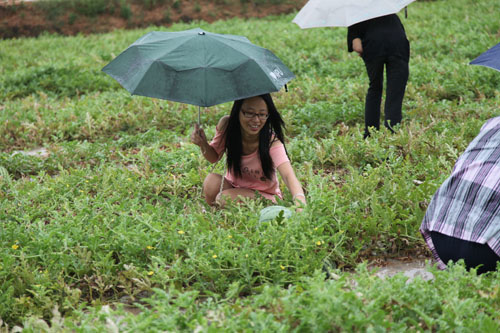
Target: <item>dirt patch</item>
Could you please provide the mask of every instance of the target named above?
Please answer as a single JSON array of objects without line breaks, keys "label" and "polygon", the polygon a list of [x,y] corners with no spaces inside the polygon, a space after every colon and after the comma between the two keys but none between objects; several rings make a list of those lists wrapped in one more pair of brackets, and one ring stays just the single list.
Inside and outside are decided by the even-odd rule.
[{"label": "dirt patch", "polygon": [[429,271],[430,267],[433,263],[431,259],[426,259],[418,258],[412,259],[408,258],[403,260],[390,259],[386,261],[373,263],[369,266],[370,270],[374,270],[376,272],[375,275],[381,278],[391,277],[399,273],[402,274],[408,278],[407,282],[411,282],[418,277],[424,280],[430,280],[434,279],[434,275]]},{"label": "dirt patch", "polygon": [[14,150],[13,155],[18,154],[20,154],[28,156],[33,156],[43,158],[47,158],[50,154],[47,149],[42,147],[43,148],[38,148],[28,151],[15,151]]},{"label": "dirt patch", "polygon": [[143,1],[137,2],[129,1],[114,2],[116,5],[109,5],[101,10],[94,8],[94,12],[101,12],[97,15],[83,12],[81,8],[69,5],[62,5],[52,1],[45,1],[23,2],[8,0],[0,0],[0,38],[35,37],[45,32],[69,35],[99,33],[107,32],[117,29],[130,29],[151,26],[169,26],[176,22],[190,22],[196,20],[210,22],[238,17],[242,18],[261,17],[289,13],[299,10],[308,0],[268,1],[264,3],[248,0],[185,0],[157,1],[155,6],[145,4],[153,2]]}]

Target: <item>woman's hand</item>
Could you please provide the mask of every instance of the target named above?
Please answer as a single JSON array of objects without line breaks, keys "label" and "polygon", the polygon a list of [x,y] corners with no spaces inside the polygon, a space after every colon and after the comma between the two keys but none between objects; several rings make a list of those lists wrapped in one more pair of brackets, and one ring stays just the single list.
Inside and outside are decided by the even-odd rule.
[{"label": "woman's hand", "polygon": [[361,39],[359,38],[354,38],[352,42],[352,47],[354,51],[358,53],[359,56],[361,56],[363,52],[363,48]]},{"label": "woman's hand", "polygon": [[190,136],[191,142],[200,147],[202,155],[206,159],[211,163],[215,163],[219,160],[219,156],[217,152],[210,145],[207,140],[206,136],[203,129],[197,124],[195,124],[194,129]]},{"label": "woman's hand", "polygon": [[206,136],[203,129],[197,124],[196,123],[193,131],[190,137],[192,143],[193,143],[201,147],[202,147],[206,146],[208,142],[207,141]]},{"label": "woman's hand", "polygon": [[306,206],[306,198],[304,194],[302,193],[298,193],[294,195],[293,196],[293,201],[297,208],[296,207],[296,212],[302,212],[304,207]]}]

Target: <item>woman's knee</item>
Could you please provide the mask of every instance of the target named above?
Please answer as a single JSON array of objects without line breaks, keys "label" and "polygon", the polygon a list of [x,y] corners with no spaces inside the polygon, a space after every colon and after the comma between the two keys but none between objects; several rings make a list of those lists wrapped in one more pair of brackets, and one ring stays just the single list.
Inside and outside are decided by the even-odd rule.
[{"label": "woman's knee", "polygon": [[207,203],[211,205],[214,204],[216,197],[220,190],[221,181],[223,181],[223,177],[221,175],[213,173],[209,173],[206,177],[203,184],[203,194]]}]

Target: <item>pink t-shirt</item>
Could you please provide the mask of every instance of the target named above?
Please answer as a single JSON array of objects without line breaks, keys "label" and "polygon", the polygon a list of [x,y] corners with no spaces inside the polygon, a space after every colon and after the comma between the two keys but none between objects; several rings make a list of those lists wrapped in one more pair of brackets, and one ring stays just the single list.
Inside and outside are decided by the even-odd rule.
[{"label": "pink t-shirt", "polygon": [[[227,170],[225,177],[234,187],[246,188],[259,191],[261,195],[275,202],[274,196],[276,195],[280,198],[282,198],[277,176],[276,168],[282,164],[289,161],[283,143],[278,144],[274,144],[269,151],[275,170],[271,180],[268,179],[264,176],[258,151],[248,155],[243,155],[241,158],[241,177],[237,177],[231,170]],[[219,156],[219,160],[225,150],[225,146],[224,133],[217,128],[216,129],[216,133],[210,144],[215,150]]]}]

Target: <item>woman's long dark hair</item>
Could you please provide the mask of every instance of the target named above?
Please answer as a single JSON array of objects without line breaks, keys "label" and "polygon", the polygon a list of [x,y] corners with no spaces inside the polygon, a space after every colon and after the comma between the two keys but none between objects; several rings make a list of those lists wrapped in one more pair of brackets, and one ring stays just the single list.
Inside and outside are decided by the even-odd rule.
[{"label": "woman's long dark hair", "polygon": [[[266,94],[258,96],[266,102],[269,115],[264,126],[259,133],[259,145],[258,150],[264,176],[270,180],[274,174],[274,166],[269,151],[272,144],[276,139],[280,141],[284,144],[284,139],[283,130],[285,126],[283,121],[275,106],[270,94]],[[228,170],[232,170],[237,177],[242,177],[241,166],[241,159],[243,152],[241,129],[239,119],[239,115],[244,99],[234,101],[227,127],[225,131],[225,143],[227,158],[227,164]],[[271,141],[274,135],[275,139]]]}]

